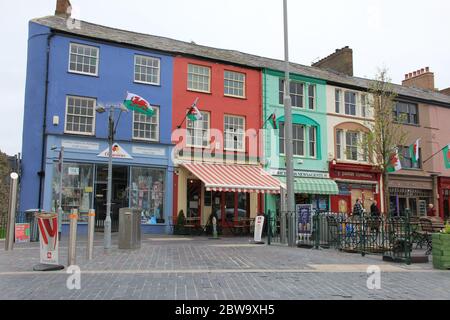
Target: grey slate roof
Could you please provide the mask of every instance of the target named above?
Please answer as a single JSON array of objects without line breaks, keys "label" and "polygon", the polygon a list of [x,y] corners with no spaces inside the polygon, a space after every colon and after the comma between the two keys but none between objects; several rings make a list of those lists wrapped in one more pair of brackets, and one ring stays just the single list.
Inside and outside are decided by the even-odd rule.
[{"label": "grey slate roof", "polygon": [[[210,59],[227,63],[261,69],[265,68],[284,71],[284,61],[273,59],[245,53],[234,50],[220,49],[172,39],[168,38],[117,29],[81,21],[81,29],[68,29],[65,18],[57,16],[49,16],[41,18],[33,19],[32,22],[49,27],[54,30],[69,33],[75,35],[113,42],[125,45],[131,45],[166,52],[174,55],[181,54]],[[371,80],[357,77],[353,77],[331,71],[303,65],[292,63],[290,65],[290,72],[331,82],[343,85],[369,89]],[[404,87],[400,85],[394,84],[394,87],[398,95],[420,99],[442,105],[450,106],[450,96],[445,95],[437,92],[420,89]]]}]

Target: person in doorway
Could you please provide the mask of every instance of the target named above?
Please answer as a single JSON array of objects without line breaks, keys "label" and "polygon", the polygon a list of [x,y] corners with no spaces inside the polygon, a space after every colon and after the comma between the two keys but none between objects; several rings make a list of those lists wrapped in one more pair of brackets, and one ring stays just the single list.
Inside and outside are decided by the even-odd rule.
[{"label": "person in doorway", "polygon": [[380,211],[377,205],[377,201],[375,200],[374,199],[370,208],[372,218],[373,217],[380,217]]},{"label": "person in doorway", "polygon": [[364,210],[363,206],[362,205],[361,200],[362,199],[358,198],[355,203],[354,207],[353,208],[353,216],[361,216],[363,214]]},{"label": "person in doorway", "polygon": [[430,203],[428,206],[427,215],[429,217],[435,217],[436,215],[436,209],[435,209],[433,204]]}]

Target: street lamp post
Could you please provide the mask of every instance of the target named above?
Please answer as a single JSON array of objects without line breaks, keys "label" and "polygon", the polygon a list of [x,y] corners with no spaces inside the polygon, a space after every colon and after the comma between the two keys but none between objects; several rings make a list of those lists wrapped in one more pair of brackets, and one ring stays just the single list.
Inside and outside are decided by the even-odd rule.
[{"label": "street lamp post", "polygon": [[[58,204],[57,212],[58,216],[58,240],[62,239],[61,238],[62,216],[63,216],[62,201],[63,185],[64,163],[64,148],[62,145],[60,149],[59,162],[59,167],[60,175],[59,177]],[[55,146],[51,148],[51,150],[56,151],[58,147]]]},{"label": "street lamp post", "polygon": [[285,126],[285,137],[286,169],[287,200],[288,222],[288,246],[296,246],[296,237],[295,208],[294,180],[293,156],[292,131],[292,116],[290,90],[289,59],[288,36],[287,0],[283,0],[284,35],[285,65],[284,100]]},{"label": "street lamp post", "polygon": [[[108,251],[111,247],[111,227],[112,223],[111,216],[112,192],[112,159],[114,138],[115,132],[121,116],[122,112],[128,112],[124,105],[120,105],[120,112],[118,120],[115,125],[114,116],[115,106],[111,104],[108,108],[109,109],[108,128],[108,142],[109,146],[108,159],[108,167],[107,190],[107,200],[106,217],[104,221],[104,249]],[[106,112],[105,107],[100,106],[96,108],[97,113],[102,113]]]}]

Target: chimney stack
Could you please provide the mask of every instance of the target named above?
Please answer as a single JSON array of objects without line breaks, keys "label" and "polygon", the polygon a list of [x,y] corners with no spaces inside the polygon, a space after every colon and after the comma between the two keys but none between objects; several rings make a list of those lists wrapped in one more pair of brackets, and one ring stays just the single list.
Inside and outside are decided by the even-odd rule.
[{"label": "chimney stack", "polygon": [[412,72],[412,73],[405,74],[405,78],[402,82],[402,85],[408,87],[412,87],[429,90],[435,90],[434,73],[430,72],[430,68],[426,67]]},{"label": "chimney stack", "polygon": [[71,4],[69,0],[57,0],[55,14],[57,16],[68,18],[71,16],[71,12],[72,8]]},{"label": "chimney stack", "polygon": [[323,69],[328,69],[351,76],[353,76],[353,53],[352,49],[347,46],[341,49],[336,49],[336,51],[330,55],[322,59],[317,62],[312,64],[313,67],[317,67]]}]

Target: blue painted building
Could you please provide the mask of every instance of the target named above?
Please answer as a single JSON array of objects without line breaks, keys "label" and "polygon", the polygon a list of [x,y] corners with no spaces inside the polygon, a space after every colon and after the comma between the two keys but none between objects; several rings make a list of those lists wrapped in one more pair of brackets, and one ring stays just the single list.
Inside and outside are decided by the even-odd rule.
[{"label": "blue painted building", "polygon": [[[143,232],[149,233],[167,233],[172,214],[173,166],[171,159],[172,92],[173,58],[169,55],[139,46],[125,45],[119,41],[107,40],[90,36],[87,29],[74,29],[72,33],[63,31],[50,25],[65,23],[65,19],[55,16],[31,21],[29,25],[28,58],[23,137],[21,190],[20,199],[20,212],[36,208],[56,212],[59,196],[59,149],[64,146],[63,197],[62,205],[66,218],[71,209],[78,209],[81,215],[80,224],[87,219],[88,209],[95,209],[97,214],[97,226],[100,230],[106,213],[106,195],[107,161],[108,113],[96,113],[96,106],[113,104],[118,105],[124,100],[127,91],[140,95],[150,102],[156,112],[153,118],[131,112],[121,114],[116,133],[113,166],[113,204],[112,208],[113,232],[120,207],[133,207],[141,210]],[[119,109],[114,116],[119,119]]]}]

